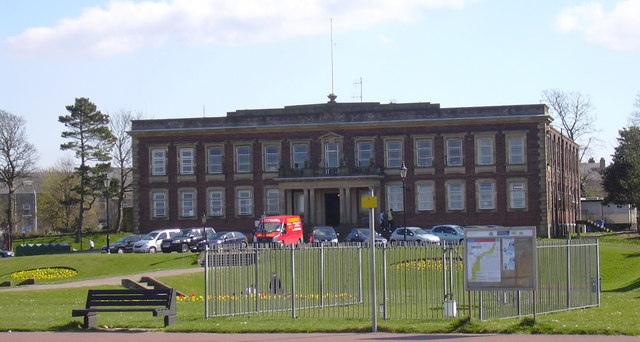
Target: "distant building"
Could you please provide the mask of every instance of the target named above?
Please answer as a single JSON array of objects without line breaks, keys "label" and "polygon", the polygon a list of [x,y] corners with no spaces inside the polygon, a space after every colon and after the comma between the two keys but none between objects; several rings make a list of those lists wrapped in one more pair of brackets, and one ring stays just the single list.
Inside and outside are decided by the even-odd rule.
[{"label": "distant building", "polygon": [[[295,214],[302,215],[306,230],[315,225],[331,225],[343,230],[368,225],[368,210],[362,208],[360,199],[373,193],[378,199],[378,211],[393,209],[396,225],[429,227],[435,224],[537,226],[539,236],[556,237],[575,231],[575,222],[580,213],[577,144],[550,126],[551,119],[544,104],[454,108],[444,108],[432,103],[338,103],[332,98],[328,103],[230,112],[226,116],[178,119],[133,120],[131,132],[133,151],[133,207],[134,225],[141,233],[160,228],[201,226],[203,221],[219,230],[229,229],[252,232],[256,218],[264,215]],[[399,170],[404,164],[408,170],[406,179],[401,179]]]},{"label": "distant building", "polygon": [[583,198],[581,201],[581,215],[582,219],[594,222],[600,221],[604,224],[604,228],[612,230],[628,230],[630,229],[637,230],[637,209],[628,204],[624,205],[608,204],[605,205],[602,198]]},{"label": "distant building", "polygon": [[582,186],[582,193],[583,197],[604,197],[605,193],[603,185],[602,174],[606,166],[605,159],[601,157],[598,163],[592,158],[590,158],[587,163],[580,163],[580,174]]}]

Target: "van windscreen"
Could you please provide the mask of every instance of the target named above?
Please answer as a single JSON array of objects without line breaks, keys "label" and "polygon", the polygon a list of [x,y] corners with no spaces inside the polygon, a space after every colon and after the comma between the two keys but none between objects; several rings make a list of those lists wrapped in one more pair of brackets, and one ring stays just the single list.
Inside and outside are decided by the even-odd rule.
[{"label": "van windscreen", "polygon": [[282,231],[282,223],[280,222],[265,222],[267,223],[263,223],[258,226],[258,231],[274,232],[278,231]]}]

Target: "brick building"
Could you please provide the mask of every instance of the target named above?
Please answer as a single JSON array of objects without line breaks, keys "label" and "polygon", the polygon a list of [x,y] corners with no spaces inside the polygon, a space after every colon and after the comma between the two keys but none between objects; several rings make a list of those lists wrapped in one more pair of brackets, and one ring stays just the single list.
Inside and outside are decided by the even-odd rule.
[{"label": "brick building", "polygon": [[[540,236],[555,237],[573,231],[579,210],[579,195],[577,145],[550,126],[551,119],[544,104],[454,108],[441,108],[439,104],[425,103],[337,103],[333,97],[328,103],[291,106],[275,109],[238,110],[221,117],[145,120],[134,120],[132,124],[134,179],[134,227],[143,232],[166,227],[201,227],[203,218],[218,230],[230,229],[251,232],[258,216],[280,214],[300,214],[307,229],[315,225],[333,225],[344,231],[349,228],[367,226],[368,212],[360,207],[360,198],[373,192],[378,197],[379,211],[393,209],[396,225],[429,227],[436,224],[484,225],[491,224],[510,226],[536,225]],[[408,170],[404,181],[398,172],[404,163]]]}]

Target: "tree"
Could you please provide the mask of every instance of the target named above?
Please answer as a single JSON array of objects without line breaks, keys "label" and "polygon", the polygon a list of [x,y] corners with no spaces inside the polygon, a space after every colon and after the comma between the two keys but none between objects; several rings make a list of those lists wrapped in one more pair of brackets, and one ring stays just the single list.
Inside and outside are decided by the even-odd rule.
[{"label": "tree", "polygon": [[132,173],[132,151],[131,138],[127,133],[131,128],[131,121],[140,118],[140,114],[134,116],[130,111],[122,110],[111,117],[110,126],[111,130],[115,137],[115,142],[111,151],[111,155],[115,168],[119,173],[114,185],[117,189],[114,194],[117,200],[117,216],[115,220],[115,231],[119,232],[122,226],[123,214],[123,205],[127,195],[132,191],[132,185],[130,181]]},{"label": "tree", "polygon": [[57,231],[65,231],[74,226],[75,214],[78,210],[79,200],[77,194],[72,190],[79,185],[78,179],[75,174],[72,159],[59,159],[54,166],[44,171],[44,174],[41,185],[42,193],[39,197],[40,221],[43,225]]},{"label": "tree", "polygon": [[9,232],[7,247],[12,250],[14,224],[13,201],[13,196],[18,187],[23,184],[17,180],[29,178],[34,170],[37,159],[37,151],[34,145],[28,141],[25,127],[26,121],[21,117],[0,109],[0,182],[4,182],[8,190],[6,216],[7,227]]},{"label": "tree", "polygon": [[589,97],[578,92],[566,92],[555,89],[542,91],[543,100],[549,107],[552,117],[560,123],[558,125],[562,133],[580,145],[579,160],[582,161],[586,153],[589,151],[592,144],[598,141],[595,134],[597,131],[594,124],[595,120],[594,109]]},{"label": "tree", "polygon": [[632,126],[628,128],[624,128],[619,132],[618,145],[615,150],[611,164],[604,169],[603,176],[603,184],[607,195],[604,200],[605,203],[624,204],[630,204],[636,207],[640,207],[640,127],[636,126]]},{"label": "tree", "polygon": [[79,179],[79,184],[72,190],[79,195],[79,212],[76,224],[76,242],[81,242],[84,212],[90,210],[96,199],[100,196],[104,187],[103,178],[110,168],[109,162],[110,158],[109,153],[115,139],[108,126],[109,122],[109,116],[98,111],[96,106],[87,98],[75,98],[75,104],[66,106],[69,115],[59,116],[58,121],[64,124],[67,130],[62,132],[61,136],[69,141],[60,145],[61,150],[70,150],[75,152],[76,158],[80,159],[80,163],[75,172]]}]

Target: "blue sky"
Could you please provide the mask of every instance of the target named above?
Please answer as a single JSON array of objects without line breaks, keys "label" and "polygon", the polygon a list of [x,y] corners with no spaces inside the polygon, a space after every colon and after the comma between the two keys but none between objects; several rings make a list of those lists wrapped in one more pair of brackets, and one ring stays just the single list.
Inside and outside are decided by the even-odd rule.
[{"label": "blue sky", "polygon": [[[500,0],[355,0],[349,1],[291,0],[170,0],[128,1],[76,0],[1,0],[0,13],[0,108],[26,118],[28,135],[40,152],[39,166],[48,167],[71,153],[58,151],[64,126],[56,120],[77,97],[89,97],[105,114],[126,110],[150,118],[221,116],[232,110],[255,108],[276,108],[291,105],[326,102],[333,88],[339,102],[361,101],[382,102],[431,102],[446,107],[540,103],[542,90],[549,89],[577,92],[590,96],[602,142],[589,156],[610,160],[619,130],[626,125],[640,86],[640,0],[558,0],[522,1]],[[331,61],[331,27],[333,27],[333,83]]]}]

